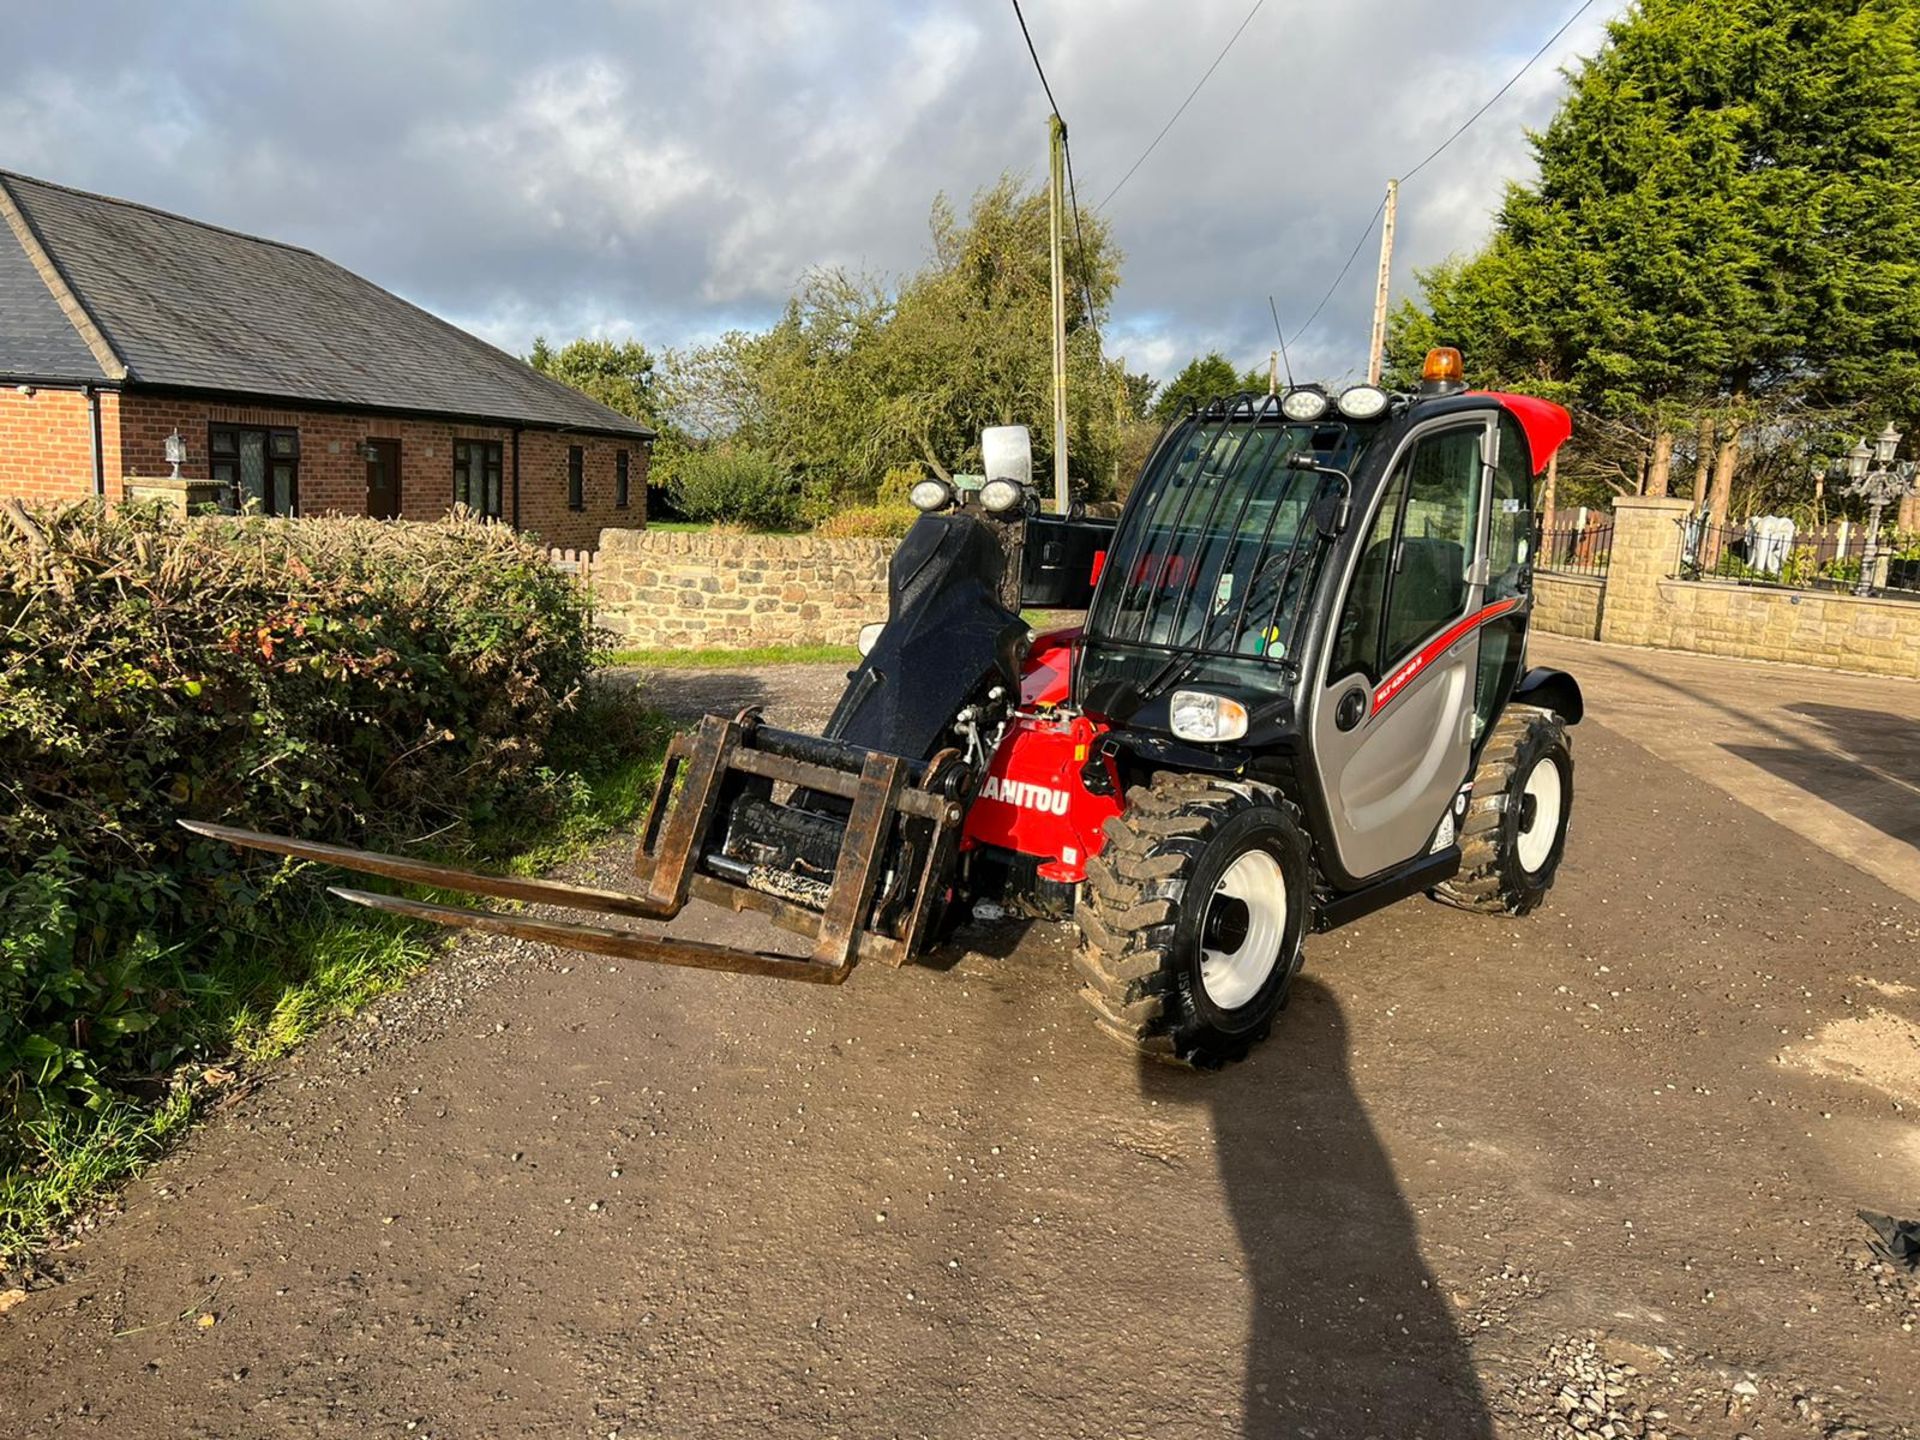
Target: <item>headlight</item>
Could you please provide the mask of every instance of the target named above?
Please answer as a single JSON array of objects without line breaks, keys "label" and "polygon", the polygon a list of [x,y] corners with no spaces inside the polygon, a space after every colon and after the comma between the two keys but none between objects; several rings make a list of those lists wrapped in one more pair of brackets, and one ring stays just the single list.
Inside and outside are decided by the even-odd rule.
[{"label": "headlight", "polygon": [[936,478],[929,478],[916,483],[909,491],[908,499],[915,508],[930,513],[944,508],[951,503],[953,496],[952,489],[946,482]]},{"label": "headlight", "polygon": [[979,502],[989,512],[1003,514],[1014,510],[1020,506],[1024,498],[1022,487],[1015,481],[1004,478],[995,478],[987,481],[979,491]]},{"label": "headlight", "polygon": [[858,633],[856,641],[857,652],[864,658],[871,652],[884,628],[884,622],[877,622],[863,626]]},{"label": "headlight", "polygon": [[1177,737],[1191,741],[1216,742],[1237,739],[1245,735],[1248,723],[1247,711],[1241,703],[1230,698],[1200,691],[1180,690],[1173,693],[1170,711],[1171,729]]},{"label": "headlight", "polygon": [[1350,419],[1361,420],[1374,418],[1383,413],[1388,404],[1389,396],[1382,390],[1372,385],[1355,385],[1343,391],[1337,402],[1340,413]]},{"label": "headlight", "polygon": [[1317,389],[1299,388],[1288,392],[1281,401],[1281,411],[1287,419],[1299,422],[1310,422],[1321,418],[1327,411],[1329,403],[1325,394]]}]

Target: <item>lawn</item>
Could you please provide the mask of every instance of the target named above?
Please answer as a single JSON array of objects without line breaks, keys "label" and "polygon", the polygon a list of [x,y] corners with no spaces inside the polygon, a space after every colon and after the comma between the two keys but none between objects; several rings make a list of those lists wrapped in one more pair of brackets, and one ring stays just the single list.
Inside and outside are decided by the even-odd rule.
[{"label": "lawn", "polygon": [[608,657],[611,665],[649,669],[709,669],[748,668],[779,664],[856,664],[860,658],[854,646],[820,644],[762,645],[743,649],[708,648],[686,649],[636,649],[619,651]]}]

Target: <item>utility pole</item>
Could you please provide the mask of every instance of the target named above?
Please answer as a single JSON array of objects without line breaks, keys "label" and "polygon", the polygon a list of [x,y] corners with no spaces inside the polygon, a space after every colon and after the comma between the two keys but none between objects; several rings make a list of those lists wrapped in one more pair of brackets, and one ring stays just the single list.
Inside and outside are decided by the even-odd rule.
[{"label": "utility pole", "polygon": [[1384,207],[1382,236],[1368,358],[1367,384],[1377,386],[1381,380],[1386,332],[1386,321],[1397,206],[1398,179],[1389,179]]},{"label": "utility pole", "polygon": [[1063,249],[1065,219],[1064,172],[1065,127],[1057,114],[1049,116],[1049,200],[1051,263],[1054,430],[1053,443],[1054,488],[1056,512],[1064,516],[1070,509],[1067,445],[1067,394],[1065,276]]},{"label": "utility pole", "polygon": [[1279,353],[1277,349],[1270,352],[1269,379],[1269,396],[1276,395],[1279,391]]}]

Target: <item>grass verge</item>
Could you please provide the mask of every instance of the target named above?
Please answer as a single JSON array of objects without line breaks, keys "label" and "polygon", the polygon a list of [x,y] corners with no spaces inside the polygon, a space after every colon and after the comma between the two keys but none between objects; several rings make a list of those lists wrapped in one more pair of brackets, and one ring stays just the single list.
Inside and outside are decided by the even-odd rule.
[{"label": "grass verge", "polygon": [[610,664],[651,669],[709,669],[803,663],[858,663],[858,651],[852,646],[817,644],[802,645],[775,645],[738,649],[709,648],[695,649],[640,649],[617,651],[610,658]]},{"label": "grass verge", "polygon": [[[224,946],[213,964],[183,952],[175,972],[176,994],[195,1016],[187,1058],[170,1073],[92,1110],[26,1121],[12,1141],[20,1161],[0,1178],[0,1273],[41,1246],[57,1226],[118,1188],[189,1130],[194,1118],[246,1069],[279,1059],[327,1026],[399,987],[431,961],[445,932],[341,905],[310,886],[276,885],[273,918],[250,944]],[[663,718],[608,697],[589,697],[564,735],[556,737],[540,806],[476,821],[467,844],[451,860],[525,873],[539,873],[580,854],[598,837],[636,820],[650,796],[670,727]]]},{"label": "grass verge", "polygon": [[648,520],[645,528],[651,531],[670,533],[703,534],[707,533],[738,534],[748,534],[758,536],[791,537],[811,533],[805,530],[789,529],[760,530],[738,525],[688,521],[664,521]]}]

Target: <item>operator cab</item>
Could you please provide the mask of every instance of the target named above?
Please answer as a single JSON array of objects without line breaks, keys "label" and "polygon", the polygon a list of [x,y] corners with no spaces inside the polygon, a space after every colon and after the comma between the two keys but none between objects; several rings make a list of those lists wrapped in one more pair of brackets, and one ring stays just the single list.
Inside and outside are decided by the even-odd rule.
[{"label": "operator cab", "polygon": [[1116,533],[1081,636],[1073,694],[1083,709],[1124,731],[1114,742],[1160,764],[1179,748],[1180,763],[1241,774],[1277,755],[1294,765],[1286,780],[1308,794],[1336,879],[1356,882],[1416,855],[1516,682],[1523,657],[1531,574],[1532,475],[1566,433],[1564,411],[1527,397],[1467,393],[1457,350],[1430,355],[1418,392],[1395,394],[1360,385],[1334,396],[1316,387],[1214,400],[1171,429],[1145,468]]}]

